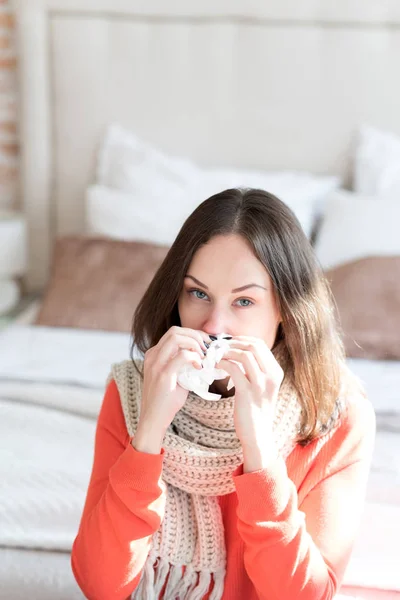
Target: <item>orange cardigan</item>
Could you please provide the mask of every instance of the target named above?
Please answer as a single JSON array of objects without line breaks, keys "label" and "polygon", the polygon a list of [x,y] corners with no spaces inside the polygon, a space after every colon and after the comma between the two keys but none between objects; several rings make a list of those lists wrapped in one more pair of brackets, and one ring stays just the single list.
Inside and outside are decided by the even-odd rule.
[{"label": "orange cardigan", "polygon": [[[336,428],[305,447],[297,446],[285,461],[279,457],[264,470],[243,474],[241,466],[233,475],[236,492],[219,497],[225,531],[227,560],[223,600],[327,600],[333,598],[341,583],[360,521],[375,435],[375,415],[371,404],[362,395],[351,399],[341,422]],[[79,530],[73,545],[71,560],[74,575],[85,596],[91,600],[125,600],[134,591],[150,548],[151,535],[161,526],[165,504],[165,487],[161,484],[163,454],[153,455],[139,452],[134,449],[127,431],[116,384],[113,380],[107,388],[97,424],[93,468]]]}]

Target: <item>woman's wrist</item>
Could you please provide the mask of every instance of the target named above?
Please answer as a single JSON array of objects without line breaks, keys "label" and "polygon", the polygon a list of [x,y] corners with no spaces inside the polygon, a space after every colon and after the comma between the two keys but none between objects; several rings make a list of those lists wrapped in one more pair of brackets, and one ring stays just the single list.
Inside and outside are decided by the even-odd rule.
[{"label": "woman's wrist", "polygon": [[165,432],[153,424],[146,421],[140,422],[140,420],[135,434],[132,440],[132,445],[137,451],[152,454],[159,454],[162,448]]},{"label": "woman's wrist", "polygon": [[256,438],[256,437],[241,444],[243,452],[243,472],[245,473],[252,472],[266,468],[277,458],[278,452],[275,444],[272,438],[272,431],[267,435],[265,431],[263,436]]}]

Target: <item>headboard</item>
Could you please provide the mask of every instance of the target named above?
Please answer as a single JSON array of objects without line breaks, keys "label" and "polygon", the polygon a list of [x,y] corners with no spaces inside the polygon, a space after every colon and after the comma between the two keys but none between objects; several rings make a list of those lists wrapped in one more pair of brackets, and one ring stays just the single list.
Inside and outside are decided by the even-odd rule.
[{"label": "headboard", "polygon": [[400,49],[400,3],[396,0],[268,0],[204,0],[196,2],[178,0],[15,0],[19,53],[22,165],[22,200],[30,231],[30,261],[28,284],[34,290],[46,283],[54,236],[84,230],[84,190],[93,181],[96,151],[108,123],[118,122],[168,152],[189,156],[205,165],[222,165],[276,169],[303,169],[317,173],[349,174],[349,158],[356,130],[364,121],[400,133],[400,80],[398,76]]}]

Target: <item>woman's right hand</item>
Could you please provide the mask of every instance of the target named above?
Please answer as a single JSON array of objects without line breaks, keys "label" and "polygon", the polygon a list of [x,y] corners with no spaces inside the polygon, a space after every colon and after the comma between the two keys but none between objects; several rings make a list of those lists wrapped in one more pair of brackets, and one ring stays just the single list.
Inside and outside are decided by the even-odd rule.
[{"label": "woman's right hand", "polygon": [[209,336],[204,332],[177,326],[172,326],[157,343],[144,354],[144,376],[139,423],[132,444],[139,451],[154,453],[160,453],[165,433],[177,412],[183,407],[189,392],[181,387],[178,383],[178,375],[181,368],[187,363],[201,369],[201,362],[207,349],[204,342],[211,343]]}]

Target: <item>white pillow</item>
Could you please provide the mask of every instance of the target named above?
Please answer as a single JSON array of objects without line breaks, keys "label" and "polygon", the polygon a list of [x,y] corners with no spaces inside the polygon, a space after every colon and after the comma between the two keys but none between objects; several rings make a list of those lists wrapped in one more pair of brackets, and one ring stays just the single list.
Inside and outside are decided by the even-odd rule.
[{"label": "white pillow", "polygon": [[400,203],[398,197],[384,197],[378,198],[341,190],[333,192],[328,200],[325,214],[315,244],[315,251],[321,265],[325,270],[354,260],[372,256],[389,256],[400,255]]},{"label": "white pillow", "polygon": [[97,168],[97,184],[134,194],[145,192],[159,197],[163,195],[167,197],[186,187],[199,178],[199,169],[190,161],[183,158],[168,156],[159,151],[133,134],[125,130],[118,125],[111,125],[107,130],[102,146],[99,152]]},{"label": "white pillow", "polygon": [[180,205],[179,210],[167,210],[168,206],[159,202],[157,197],[159,205],[155,212],[154,205],[150,201],[137,202],[132,194],[98,185],[93,185],[86,190],[86,230],[89,235],[98,235],[123,240],[150,242],[162,245],[171,245],[190,210],[184,213],[184,207]]},{"label": "white pillow", "polygon": [[359,142],[356,151],[355,161],[354,190],[359,193],[379,196],[386,195],[400,195],[400,136],[365,125],[360,130]]},{"label": "white pillow", "polygon": [[249,170],[229,169],[210,169],[202,171],[200,180],[197,185],[198,194],[197,199],[199,203],[206,198],[227,188],[242,187],[259,188],[271,192],[287,204],[296,215],[306,235],[310,237],[316,220],[324,210],[323,206],[330,192],[339,187],[340,181],[337,177],[317,176],[302,172],[291,172],[287,171],[277,172],[261,172]]},{"label": "white pillow", "polygon": [[318,176],[302,172],[264,172],[228,168],[214,169],[201,168],[188,159],[166,155],[140,139],[130,132],[117,125],[113,125],[108,128],[99,156],[97,172],[97,181],[100,185],[130,193],[133,201],[150,210],[152,206],[156,214],[164,203],[168,208],[168,214],[173,218],[174,213],[187,215],[201,202],[211,195],[230,187],[258,187],[273,193],[282,199],[296,214],[307,236],[310,236],[316,216],[322,211],[322,204],[328,193],[340,186],[339,178],[331,176]]},{"label": "white pillow", "polygon": [[[180,197],[176,203],[177,194],[172,202],[165,202],[165,194],[161,196],[164,202],[160,202],[160,196],[156,195],[151,196],[149,191],[142,202],[133,194],[100,185],[92,185],[86,189],[86,232],[90,235],[97,235],[109,237],[114,239],[151,242],[161,245],[172,245],[183,223],[195,207],[196,203],[192,205],[183,193],[179,191]],[[309,205],[305,204],[294,211],[307,235],[311,233],[312,221],[312,211]],[[201,199],[208,197],[210,193],[201,195]]]}]

